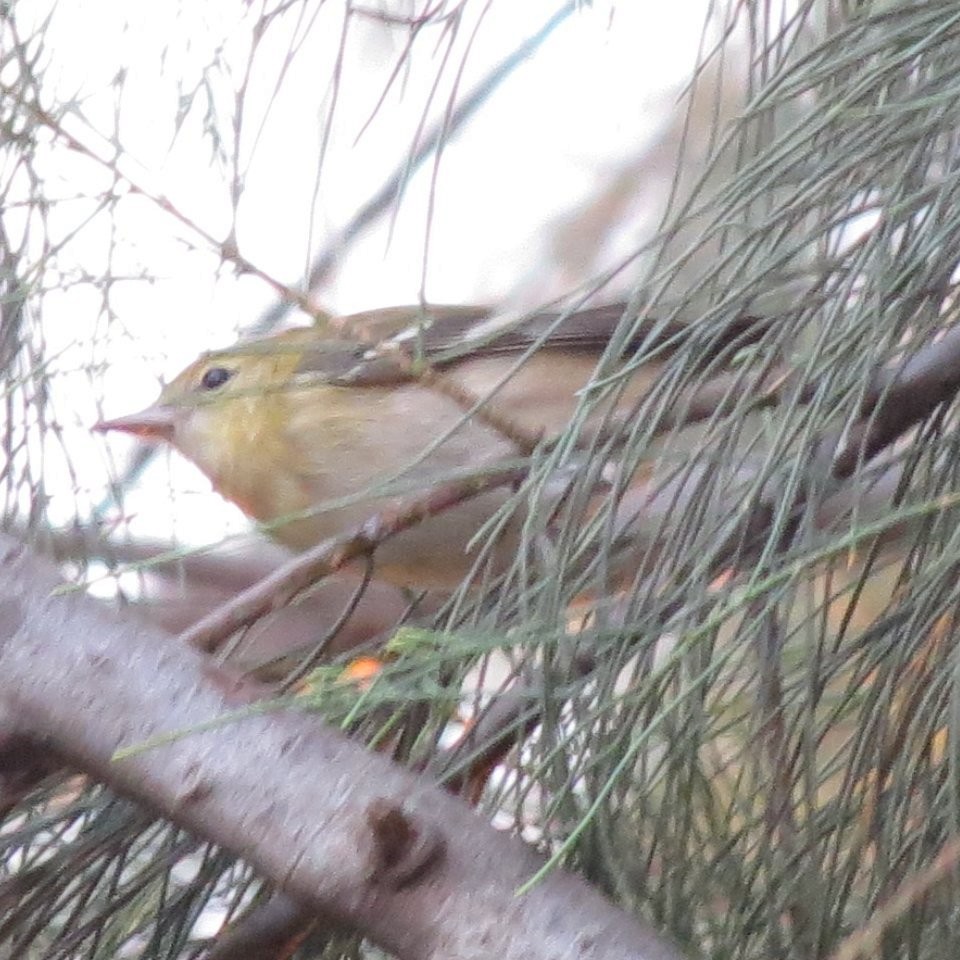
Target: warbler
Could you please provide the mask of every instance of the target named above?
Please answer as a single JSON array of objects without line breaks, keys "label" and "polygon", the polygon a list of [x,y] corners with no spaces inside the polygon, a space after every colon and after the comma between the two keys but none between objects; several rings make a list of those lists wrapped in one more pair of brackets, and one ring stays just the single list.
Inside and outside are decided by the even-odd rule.
[{"label": "warbler", "polygon": [[[386,308],[344,318],[336,327],[303,327],[203,355],[166,385],[155,403],[140,412],[95,424],[97,431],[115,430],[171,444],[206,474],[216,490],[268,529],[270,535],[292,549],[302,550],[348,530],[373,515],[471,468],[484,468],[521,455],[521,442],[491,419],[468,414],[467,404],[424,380],[422,369],[438,373],[465,395],[483,399],[497,386],[490,404],[525,437],[549,439],[563,429],[625,310],[625,304],[611,304],[562,315],[545,311],[498,329],[488,308],[455,306]],[[470,499],[382,543],[374,554],[374,575],[402,586],[449,589],[461,581],[477,558],[470,541],[511,493],[497,488]],[[503,526],[490,556],[495,569],[503,568],[516,553],[521,516]],[[660,365],[652,362],[632,377],[615,402],[626,411],[648,388]],[[710,343],[711,354],[757,332],[748,320],[734,323]],[[660,329],[654,342],[668,345],[685,331],[676,326]],[[651,346],[649,325],[625,344],[626,355],[644,338]],[[612,402],[598,405],[597,416],[609,411]],[[518,357],[536,345],[536,349],[518,366]]]}]

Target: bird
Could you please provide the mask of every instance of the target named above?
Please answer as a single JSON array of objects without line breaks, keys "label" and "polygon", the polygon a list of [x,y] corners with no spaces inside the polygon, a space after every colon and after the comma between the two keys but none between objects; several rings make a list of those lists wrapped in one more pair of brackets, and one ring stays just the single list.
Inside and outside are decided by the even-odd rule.
[{"label": "bird", "polygon": [[[117,431],[170,444],[205,473],[215,489],[287,547],[299,552],[357,527],[370,517],[472,470],[481,471],[528,455],[534,442],[552,440],[565,428],[613,335],[629,312],[624,302],[568,311],[539,311],[513,322],[503,322],[491,308],[455,305],[387,307],[286,331],[203,354],[174,378],[147,409],[94,424],[96,431]],[[511,489],[490,489],[379,544],[373,556],[373,575],[401,587],[450,590],[463,580],[481,554],[478,533],[511,496]],[[691,329],[678,323],[629,325],[619,355],[624,362],[639,348],[665,356]],[[596,405],[589,422],[596,424],[613,409],[628,412],[648,390],[663,364],[662,358],[630,372],[624,388]],[[495,573],[506,569],[519,549],[524,512],[515,508],[485,554]],[[726,325],[710,342],[703,360],[756,339],[763,326],[743,316]],[[486,400],[479,412],[462,398]]]}]

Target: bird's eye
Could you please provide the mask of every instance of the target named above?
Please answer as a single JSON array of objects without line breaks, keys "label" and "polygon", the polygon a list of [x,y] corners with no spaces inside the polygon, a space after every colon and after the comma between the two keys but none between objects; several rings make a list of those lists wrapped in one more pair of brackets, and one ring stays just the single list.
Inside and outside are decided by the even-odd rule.
[{"label": "bird's eye", "polygon": [[217,389],[227,382],[233,375],[234,371],[223,367],[211,367],[206,370],[203,375],[200,382],[201,388],[205,390],[213,390]]}]

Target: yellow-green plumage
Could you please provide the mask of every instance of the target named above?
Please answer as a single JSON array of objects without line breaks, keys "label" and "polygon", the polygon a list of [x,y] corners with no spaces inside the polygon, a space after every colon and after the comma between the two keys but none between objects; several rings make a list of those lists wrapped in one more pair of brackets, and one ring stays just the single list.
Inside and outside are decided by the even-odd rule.
[{"label": "yellow-green plumage", "polygon": [[[394,308],[346,318],[331,337],[330,329],[303,328],[202,356],[166,387],[155,405],[140,413],[101,424],[100,429],[116,429],[171,443],[208,475],[218,491],[267,526],[272,536],[296,550],[342,533],[380,511],[472,468],[480,469],[519,452],[505,436],[476,417],[466,418],[461,405],[410,374],[422,357],[468,395],[484,399],[495,389],[495,407],[532,437],[556,435],[568,421],[625,309],[620,303],[570,314],[536,313],[517,326],[497,327],[482,307]],[[466,549],[477,531],[510,494],[498,489],[466,502],[384,543],[376,552],[375,574],[398,583],[423,587],[451,587],[461,580],[476,558]],[[592,405],[590,422],[599,423],[612,408],[626,414],[649,387],[662,365],[658,361],[631,372],[619,391]],[[640,326],[622,344],[626,355],[640,344],[664,356],[688,328]],[[762,334],[764,325],[745,317],[724,330],[703,353],[704,363],[723,350]],[[494,567],[512,561],[520,517],[514,517],[495,546]],[[393,349],[372,351],[370,344],[394,337]],[[536,348],[518,368],[517,359],[532,347]],[[398,349],[406,359],[396,363]]]},{"label": "yellow-green plumage", "polygon": [[[318,336],[310,327],[278,335],[248,347],[202,356],[164,389],[157,403],[173,412],[174,429],[168,439],[209,477],[216,489],[252,517],[269,526],[270,535],[291,548],[303,549],[350,529],[378,511],[398,503],[470,466],[494,462],[514,452],[509,442],[475,420],[463,423],[464,414],[453,401],[414,382],[385,386],[341,386],[327,382],[320,370],[301,371],[304,344],[316,346]],[[467,542],[506,495],[495,491],[418,526],[377,551],[376,574],[407,586],[446,587],[455,584],[468,569]],[[202,390],[202,377],[214,367],[231,371],[231,377],[217,392]],[[431,442],[448,431],[453,432],[434,452],[422,456]],[[384,484],[399,492],[384,497]]]}]

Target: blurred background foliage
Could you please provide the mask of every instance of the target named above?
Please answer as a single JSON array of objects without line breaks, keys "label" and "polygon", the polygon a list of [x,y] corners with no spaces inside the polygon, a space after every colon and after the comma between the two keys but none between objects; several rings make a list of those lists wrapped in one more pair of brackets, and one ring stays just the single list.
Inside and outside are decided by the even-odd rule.
[{"label": "blurred background foliage", "polygon": [[[516,497],[536,499],[559,471],[578,466],[549,538],[537,536],[504,580],[446,598],[415,598],[344,576],[253,628],[234,653],[284,676],[291,654],[325,640],[331,662],[291,691],[300,702],[441,780],[465,768],[452,745],[466,718],[512,694],[541,720],[483,783],[481,808],[700,955],[716,957],[951,957],[959,939],[956,612],[958,586],[956,405],[950,402],[876,455],[836,467],[880,366],[902,363],[952,325],[959,251],[960,11],[955,3],[822,0],[658,5],[479,2],[315,2],[66,5],[21,0],[0,10],[0,283],[4,525],[57,557],[97,595],[178,630],[279,563],[229,511],[182,461],[92,439],[87,428],[103,412],[128,412],[152,398],[158,379],[204,348],[290,320],[283,284],[339,311],[397,302],[492,300],[517,313],[548,303],[631,298],[630,316],[694,323],[630,418],[599,439],[583,435],[584,416],[626,377],[608,358],[561,442],[538,453]],[[244,867],[76,777],[55,776],[8,809],[0,838],[0,952],[30,958],[189,957],[262,891]],[[682,413],[719,370],[697,361],[725,323],[746,314],[770,319],[760,340],[728,357],[721,403],[695,426]],[[373,681],[343,683],[341,664],[361,642],[392,636],[388,665]],[[305,942],[300,956],[375,956],[362,945],[331,933]],[[629,577],[612,588],[610,569],[626,555]],[[594,488],[601,472],[613,486],[598,508]]]}]

